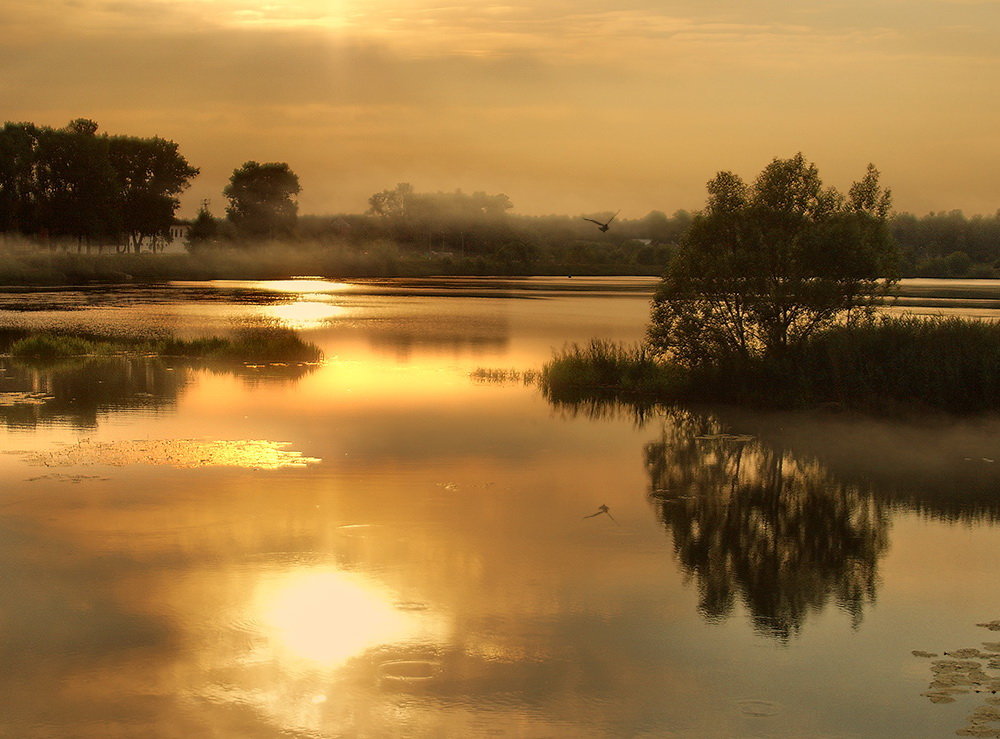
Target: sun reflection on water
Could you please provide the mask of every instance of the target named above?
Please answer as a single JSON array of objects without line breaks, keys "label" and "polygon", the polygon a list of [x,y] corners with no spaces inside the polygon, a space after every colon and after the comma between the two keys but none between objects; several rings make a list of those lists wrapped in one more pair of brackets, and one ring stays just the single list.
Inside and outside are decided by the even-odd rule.
[{"label": "sun reflection on water", "polygon": [[259,586],[254,605],[256,619],[278,655],[304,661],[317,667],[331,669],[341,666],[350,658],[377,646],[414,639],[424,633],[427,619],[421,614],[395,608],[392,594],[357,575],[330,568],[292,570],[265,581]]},{"label": "sun reflection on water", "polygon": [[345,316],[348,312],[346,308],[321,301],[301,299],[293,303],[267,306],[261,309],[262,315],[279,321],[284,327],[299,330],[321,327],[331,320]]}]

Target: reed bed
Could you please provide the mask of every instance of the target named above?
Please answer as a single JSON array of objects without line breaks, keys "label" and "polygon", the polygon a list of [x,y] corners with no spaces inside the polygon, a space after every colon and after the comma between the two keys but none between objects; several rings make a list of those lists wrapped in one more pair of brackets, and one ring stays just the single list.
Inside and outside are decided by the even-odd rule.
[{"label": "reed bed", "polygon": [[956,318],[880,317],[868,323],[831,328],[779,356],[733,359],[694,368],[682,368],[654,355],[648,348],[595,340],[586,346],[571,345],[556,353],[541,371],[541,387],[550,400],[562,403],[604,398],[654,400],[663,404],[681,401],[725,402],[765,406],[795,407],[827,405],[868,410],[933,409],[957,413],[1000,412],[1000,323]]},{"label": "reed bed", "polygon": [[683,371],[678,367],[658,360],[647,346],[640,344],[627,345],[596,339],[583,346],[574,343],[562,348],[541,370],[541,387],[548,398],[558,401],[567,401],[575,397],[582,399],[592,395],[611,397],[654,398],[670,399],[681,391],[684,383]]},{"label": "reed bed", "polygon": [[215,336],[188,340],[170,336],[138,339],[126,338],[100,338],[47,332],[32,334],[16,339],[9,346],[8,353],[13,357],[25,360],[50,360],[75,357],[125,355],[149,355],[228,362],[315,362],[322,359],[323,353],[316,345],[305,341],[293,330],[276,325],[240,326],[228,337]]}]

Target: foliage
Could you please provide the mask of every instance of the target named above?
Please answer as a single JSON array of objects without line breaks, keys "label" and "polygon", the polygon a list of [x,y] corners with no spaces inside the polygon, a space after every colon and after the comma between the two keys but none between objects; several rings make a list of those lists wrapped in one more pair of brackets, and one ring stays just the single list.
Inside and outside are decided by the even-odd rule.
[{"label": "foliage", "polygon": [[79,244],[133,243],[137,250],[143,239],[167,233],[179,203],[176,196],[198,172],[178,152],[176,143],[162,139],[98,135],[98,123],[80,117],[59,130],[27,123],[6,123],[0,131],[0,231],[34,236],[44,241],[72,238]]},{"label": "foliage", "polygon": [[189,243],[197,247],[203,246],[214,241],[219,235],[219,224],[209,211],[205,204],[199,210],[191,226],[188,236]]},{"label": "foliage", "polygon": [[708,185],[709,198],[705,210],[696,216],[674,256],[655,297],[649,337],[653,346],[686,366],[695,366],[763,355],[780,354],[843,317],[867,312],[893,281],[878,279],[891,273],[893,252],[886,224],[890,206],[890,194],[879,186],[877,169],[870,165],[864,178],[852,186],[846,197],[832,188],[824,188],[815,167],[798,154],[790,159],[772,161],[751,186],[731,172],[720,172]]},{"label": "foliage", "polygon": [[129,244],[138,252],[144,240],[167,234],[180,201],[176,196],[188,186],[190,180],[200,171],[191,166],[179,152],[177,143],[159,138],[144,138],[122,136],[108,138],[110,164],[115,173],[121,216],[121,229]]},{"label": "foliage", "polygon": [[301,190],[298,178],[286,162],[259,163],[255,161],[249,161],[234,171],[223,193],[229,201],[226,213],[229,219],[243,236],[274,238],[279,235],[288,235],[295,226],[298,206],[294,198]]}]

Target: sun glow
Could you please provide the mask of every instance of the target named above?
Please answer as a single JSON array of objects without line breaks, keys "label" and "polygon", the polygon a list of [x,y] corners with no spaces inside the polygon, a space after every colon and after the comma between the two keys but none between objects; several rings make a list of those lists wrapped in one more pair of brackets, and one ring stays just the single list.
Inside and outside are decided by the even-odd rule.
[{"label": "sun glow", "polygon": [[340,318],[347,314],[347,308],[320,301],[300,300],[293,303],[269,306],[264,307],[261,312],[264,316],[278,320],[283,325],[289,328],[299,330],[321,327],[336,318]]},{"label": "sun glow", "polygon": [[294,570],[261,585],[256,600],[255,608],[259,622],[278,653],[328,668],[339,667],[351,657],[379,645],[398,642],[414,637],[420,632],[420,615],[396,608],[389,593],[380,590],[359,576],[330,568]]}]

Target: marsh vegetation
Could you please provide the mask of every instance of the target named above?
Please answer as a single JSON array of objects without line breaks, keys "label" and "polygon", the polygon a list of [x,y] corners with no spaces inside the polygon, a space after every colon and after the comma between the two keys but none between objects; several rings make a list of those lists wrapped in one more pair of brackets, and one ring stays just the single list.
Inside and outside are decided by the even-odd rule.
[{"label": "marsh vegetation", "polygon": [[125,356],[154,356],[224,362],[316,362],[322,359],[323,353],[315,344],[305,341],[293,330],[277,325],[248,325],[235,328],[229,336],[213,336],[191,339],[182,339],[172,335],[162,335],[150,337],[128,337],[86,336],[48,331],[9,336],[6,351],[15,359],[40,361],[71,358]]}]

